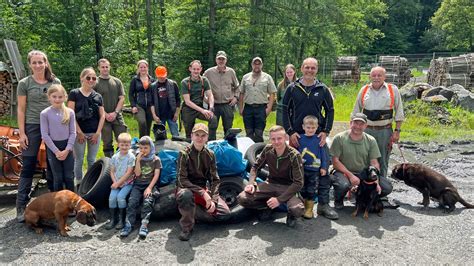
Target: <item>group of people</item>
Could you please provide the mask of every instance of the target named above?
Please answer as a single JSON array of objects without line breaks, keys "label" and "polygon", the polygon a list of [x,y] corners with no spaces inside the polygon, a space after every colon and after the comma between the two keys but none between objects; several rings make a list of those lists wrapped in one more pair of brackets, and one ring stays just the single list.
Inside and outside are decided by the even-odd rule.
[{"label": "group of people", "polygon": [[[131,152],[131,139],[122,114],[125,98],[123,84],[119,79],[110,75],[110,63],[106,58],[98,61],[99,77],[93,68],[85,68],[80,75],[81,87],[67,93],[53,73],[46,55],[40,51],[31,51],[28,55],[28,65],[33,73],[18,83],[18,122],[23,159],[17,199],[17,220],[24,221],[23,213],[29,198],[39,147],[43,139],[47,147],[48,175],[48,188],[52,191],[67,189],[74,191],[74,186],[83,178],[82,167],[85,156],[89,168],[94,162],[102,139],[104,155],[112,158],[111,178],[112,182],[109,204],[111,218],[106,229],[118,228],[122,237],[128,236],[134,227],[138,208],[142,201],[140,235],[146,238],[150,216],[158,192],[156,188],[162,163],[155,153],[154,141],[149,137],[152,123],[167,124],[173,137],[179,135],[177,120],[180,115],[184,126],[186,137],[191,139],[192,145],[180,152],[177,167],[177,189],[176,193],[182,231],[179,238],[186,241],[190,239],[195,219],[207,221],[224,221],[229,218],[230,210],[218,194],[219,181],[214,154],[205,147],[207,141],[216,139],[217,122],[222,118],[224,133],[232,127],[235,106],[239,106],[247,136],[258,142],[262,142],[267,116],[271,112],[276,93],[277,107],[277,125],[270,128],[269,136],[270,142],[264,149],[251,169],[249,182],[237,199],[243,207],[261,210],[262,217],[268,216],[272,210],[286,202],[288,210],[287,225],[294,226],[298,217],[314,218],[313,209],[317,198],[317,213],[330,219],[338,219],[337,209],[341,209],[347,191],[360,183],[360,173],[370,165],[380,169],[379,190],[383,198],[393,190],[386,176],[391,145],[399,140],[401,127],[404,117],[400,94],[396,86],[385,82],[385,69],[375,66],[370,73],[371,83],[360,89],[351,117],[350,130],[337,134],[329,150],[325,140],[332,129],[334,117],[333,95],[329,88],[317,79],[318,61],[311,57],[304,60],[301,66],[302,77],[296,78],[296,68],[290,64],[286,66],[284,79],[276,87],[271,76],[262,71],[263,61],[259,56],[251,61],[252,71],[244,76],[239,84],[234,70],[227,66],[227,54],[222,50],[216,54],[216,66],[207,69],[202,76],[202,64],[196,59],[189,64],[190,76],[178,83],[168,78],[167,67],[159,66],[155,69],[156,80],[149,73],[148,64],[144,59],[137,62],[137,74],[130,82],[129,101],[139,129],[139,151],[136,155]],[[257,183],[257,171],[265,165],[269,167],[269,177],[265,182]],[[332,184],[335,190],[335,209],[329,206],[329,191]],[[209,121],[209,126],[194,122],[196,118]],[[331,159],[335,173],[329,173]],[[115,136],[118,148],[116,153],[113,144]]]}]

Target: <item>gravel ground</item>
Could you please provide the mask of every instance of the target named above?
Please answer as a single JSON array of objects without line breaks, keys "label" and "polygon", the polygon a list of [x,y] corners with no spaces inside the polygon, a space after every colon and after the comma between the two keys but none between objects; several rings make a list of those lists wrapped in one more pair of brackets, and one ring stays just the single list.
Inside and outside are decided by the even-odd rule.
[{"label": "gravel ground", "polygon": [[[312,263],[337,264],[461,264],[472,265],[474,261],[474,235],[473,226],[474,210],[468,210],[458,203],[456,211],[447,215],[432,202],[428,211],[415,204],[422,199],[420,193],[400,182],[394,181],[394,191],[389,197],[398,201],[401,207],[395,210],[385,210],[382,217],[371,215],[367,221],[360,216],[353,219],[350,215],[353,209],[347,201],[338,221],[331,221],[321,217],[311,220],[300,220],[294,229],[285,227],[285,214],[278,213],[273,221],[259,222],[255,220],[231,225],[196,225],[194,234],[189,242],[182,242],[177,239],[179,231],[178,220],[158,221],[151,223],[149,237],[145,240],[138,240],[136,229],[127,239],[117,238],[117,231],[106,231],[104,226],[107,215],[103,210],[99,212],[99,222],[94,228],[79,224],[72,219],[70,237],[61,237],[54,228],[48,228],[43,235],[38,235],[24,225],[14,221],[14,195],[0,197],[0,263],[17,264],[69,264],[143,264],[147,263],[240,264],[307,264]],[[474,202],[474,183],[473,176],[474,167],[473,142],[443,146],[434,145],[420,146],[406,143],[403,156],[409,161],[423,162],[446,174],[458,188],[462,196],[469,202]],[[401,160],[400,151],[395,149],[394,159]]]}]

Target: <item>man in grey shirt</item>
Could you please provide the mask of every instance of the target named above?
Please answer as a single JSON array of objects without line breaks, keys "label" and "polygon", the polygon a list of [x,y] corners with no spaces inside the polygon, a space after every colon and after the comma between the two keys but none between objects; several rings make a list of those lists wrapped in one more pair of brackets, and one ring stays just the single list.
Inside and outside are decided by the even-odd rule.
[{"label": "man in grey shirt", "polygon": [[220,117],[222,117],[222,123],[224,131],[224,136],[232,126],[234,117],[234,107],[237,103],[240,92],[239,87],[239,83],[234,70],[226,65],[227,61],[227,54],[223,51],[218,51],[216,57],[216,66],[209,68],[204,72],[204,76],[207,77],[211,85],[211,89],[214,97],[214,114],[217,119],[210,121],[218,123],[215,125],[210,127],[210,139],[216,139],[216,129],[218,125]]},{"label": "man in grey shirt", "polygon": [[252,70],[253,71],[243,76],[240,86],[240,97],[239,101],[240,113],[243,117],[244,124],[247,136],[254,140],[256,142],[263,142],[263,134],[266,123],[266,117],[270,114],[274,100],[274,95],[277,91],[272,77],[268,74],[262,71],[263,65],[263,60],[259,57],[255,57],[251,62]]},{"label": "man in grey shirt", "polygon": [[101,94],[104,101],[105,114],[106,118],[102,131],[103,151],[105,156],[111,158],[114,153],[113,140],[113,134],[115,134],[116,141],[120,134],[127,131],[127,127],[124,121],[121,111],[125,100],[123,84],[119,79],[110,75],[110,62],[106,59],[103,58],[98,61],[98,66],[100,74],[95,89],[97,93]]}]

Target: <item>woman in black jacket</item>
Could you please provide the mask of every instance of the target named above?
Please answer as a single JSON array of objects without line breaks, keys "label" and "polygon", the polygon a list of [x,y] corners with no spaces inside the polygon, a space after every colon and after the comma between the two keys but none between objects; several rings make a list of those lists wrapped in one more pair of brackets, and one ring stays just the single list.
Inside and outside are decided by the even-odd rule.
[{"label": "woman in black jacket", "polygon": [[149,66],[147,60],[140,60],[137,64],[137,75],[133,77],[130,84],[129,93],[129,100],[132,108],[132,112],[137,120],[139,129],[139,137],[146,136],[150,136],[150,132],[153,119],[151,111],[151,107],[153,104],[152,96],[150,86],[154,79],[148,74]]}]

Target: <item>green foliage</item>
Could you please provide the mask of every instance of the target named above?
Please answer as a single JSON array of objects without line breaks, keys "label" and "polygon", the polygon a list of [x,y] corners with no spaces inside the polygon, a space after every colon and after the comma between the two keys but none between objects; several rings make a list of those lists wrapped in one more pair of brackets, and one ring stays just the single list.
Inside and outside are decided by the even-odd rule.
[{"label": "green foliage", "polygon": [[[472,51],[474,47],[473,41],[474,35],[474,22],[472,18],[474,17],[474,5],[472,1],[468,0],[443,0],[441,5],[431,20],[434,29],[433,34],[440,34],[439,38],[440,46],[448,49],[459,50],[468,50]],[[426,35],[430,38],[435,38],[435,35]]]}]

